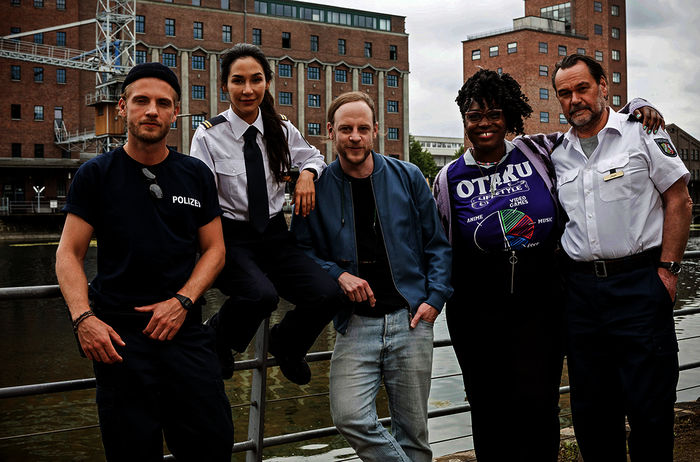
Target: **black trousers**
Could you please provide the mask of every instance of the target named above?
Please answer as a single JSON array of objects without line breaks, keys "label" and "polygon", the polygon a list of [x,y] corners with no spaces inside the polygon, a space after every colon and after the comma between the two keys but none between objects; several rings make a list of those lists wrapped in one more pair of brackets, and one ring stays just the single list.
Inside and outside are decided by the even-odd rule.
[{"label": "black trousers", "polygon": [[[472,431],[475,450],[479,462],[527,461],[556,462],[559,448],[559,388],[563,363],[562,332],[562,298],[561,283],[554,262],[554,252],[536,252],[524,257],[521,253],[514,275],[514,293],[510,294],[511,266],[504,255],[477,258],[458,255],[453,264],[453,284],[455,291],[446,308],[447,323],[455,352],[462,370],[466,393],[471,407]],[[504,428],[510,428],[508,442],[503,440]]]},{"label": "black trousers", "polygon": [[218,312],[218,334],[223,335],[231,348],[243,353],[254,336],[261,322],[271,314],[277,307],[280,296],[297,306],[288,312],[275,330],[276,342],[284,346],[286,354],[292,357],[303,357],[311,347],[322,330],[332,319],[339,308],[342,292],[337,282],[323,269],[296,246],[292,235],[288,230],[283,215],[279,214],[271,220],[265,232],[261,235],[252,230],[247,223],[224,219],[223,226],[226,245],[226,264],[216,283],[216,287],[229,297]]},{"label": "black trousers", "polygon": [[161,341],[149,339],[140,331],[146,326],[124,327],[112,324],[127,346],[116,347],[124,362],[110,365],[93,362],[97,384],[96,394],[101,432],[107,461],[163,461],[163,435],[169,448],[178,461],[230,461],[233,442],[233,426],[230,405],[226,396],[214,347],[214,330],[199,323],[185,323],[172,341]]},{"label": "black trousers", "polygon": [[651,265],[629,272],[604,278],[573,272],[567,272],[566,320],[568,339],[568,365],[574,428],[581,452],[586,461],[626,461],[625,432],[625,415],[630,424],[629,451],[632,461],[671,461],[673,457],[673,436],[675,391],[679,376],[676,338],[672,313],[673,303],[655,268]]}]

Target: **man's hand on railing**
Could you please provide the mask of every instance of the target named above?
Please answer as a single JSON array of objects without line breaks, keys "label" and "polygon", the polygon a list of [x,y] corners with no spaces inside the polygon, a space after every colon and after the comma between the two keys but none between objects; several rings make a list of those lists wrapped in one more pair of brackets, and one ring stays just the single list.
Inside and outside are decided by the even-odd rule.
[{"label": "man's hand on railing", "polygon": [[119,355],[114,347],[114,343],[120,346],[125,346],[125,343],[113,328],[96,317],[92,316],[82,321],[77,329],[78,338],[82,349],[88,359],[109,364],[123,361],[122,357]]}]

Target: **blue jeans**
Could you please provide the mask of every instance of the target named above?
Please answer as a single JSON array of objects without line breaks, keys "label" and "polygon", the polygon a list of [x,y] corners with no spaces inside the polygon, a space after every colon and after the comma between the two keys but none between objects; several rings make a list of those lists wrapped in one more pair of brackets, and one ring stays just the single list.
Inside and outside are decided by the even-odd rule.
[{"label": "blue jeans", "polygon": [[[421,320],[415,329],[410,329],[408,310],[399,310],[380,318],[353,315],[350,319],[346,335],[338,334],[331,362],[330,381],[330,403],[334,424],[363,461],[388,462],[431,462],[432,454],[428,439],[428,399],[430,390],[433,349],[433,325]],[[379,423],[376,408],[376,398],[382,379],[388,396],[390,414],[392,419],[391,433]]]}]

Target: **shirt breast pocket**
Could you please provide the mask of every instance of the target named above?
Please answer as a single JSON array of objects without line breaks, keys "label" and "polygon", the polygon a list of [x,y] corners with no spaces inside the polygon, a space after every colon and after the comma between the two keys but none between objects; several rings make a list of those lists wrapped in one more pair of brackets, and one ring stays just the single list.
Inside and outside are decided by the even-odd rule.
[{"label": "shirt breast pocket", "polygon": [[618,153],[600,161],[596,166],[599,195],[601,200],[607,202],[611,202],[623,200],[631,198],[631,172],[629,168],[630,162],[630,158],[629,153]]},{"label": "shirt breast pocket", "polygon": [[246,188],[245,163],[244,159],[214,159],[214,166],[219,187],[227,196],[231,197],[237,195],[241,189],[245,192]]},{"label": "shirt breast pocket", "polygon": [[566,171],[557,177],[558,198],[562,206],[570,217],[575,210],[579,202],[578,183],[576,180],[581,169],[576,168]]}]

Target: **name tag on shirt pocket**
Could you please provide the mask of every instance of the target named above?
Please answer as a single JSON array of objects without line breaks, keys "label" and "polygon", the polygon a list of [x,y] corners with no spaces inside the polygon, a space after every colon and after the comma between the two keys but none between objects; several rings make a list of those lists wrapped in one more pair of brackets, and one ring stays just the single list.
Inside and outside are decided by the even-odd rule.
[{"label": "name tag on shirt pocket", "polygon": [[596,167],[598,180],[599,195],[601,200],[608,202],[624,200],[631,198],[631,184],[629,172],[628,173],[630,160],[629,153],[624,152],[622,153],[617,153],[599,161]]}]

